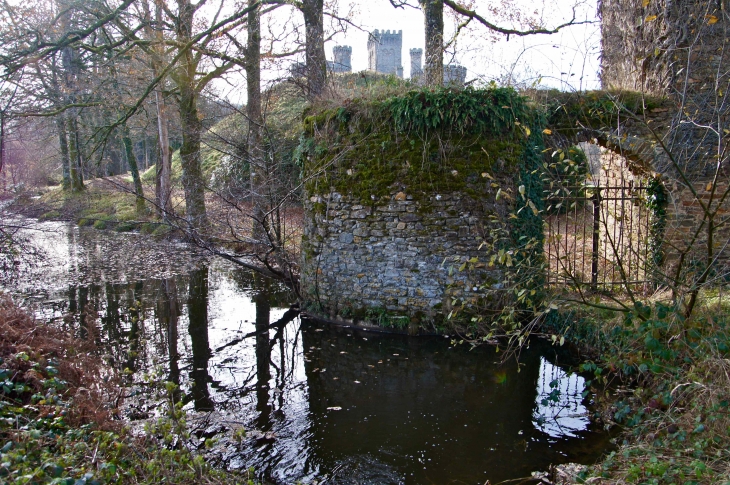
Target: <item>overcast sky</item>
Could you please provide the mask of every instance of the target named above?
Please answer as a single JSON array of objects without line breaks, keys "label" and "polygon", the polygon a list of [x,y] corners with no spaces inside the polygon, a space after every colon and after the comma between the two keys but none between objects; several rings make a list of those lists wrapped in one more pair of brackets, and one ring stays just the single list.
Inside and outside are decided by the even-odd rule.
[{"label": "overcast sky", "polygon": [[[577,10],[577,20],[592,20],[593,24],[568,27],[557,34],[525,37],[513,37],[494,42],[485,28],[474,23],[471,31],[462,34],[456,44],[456,62],[468,67],[468,79],[505,80],[511,72],[517,81],[534,81],[542,76],[541,84],[568,90],[573,89],[591,89],[599,87],[598,72],[599,65],[600,35],[597,21],[595,0],[581,4]],[[350,28],[345,34],[338,34],[326,47],[328,59],[332,57],[332,48],[336,45],[350,45],[353,49],[353,71],[367,70],[367,30],[403,30],[403,48],[402,57],[405,77],[409,77],[410,69],[409,49],[416,47],[424,48],[423,14],[420,10],[410,8],[394,9],[388,0],[369,0],[361,3],[356,14],[357,20],[365,31]],[[545,26],[555,26],[572,18],[571,2],[562,0],[549,2],[544,5],[542,1],[512,0],[527,16],[537,11]],[[474,4],[477,11],[486,16],[488,1],[476,0]],[[454,20],[446,18],[447,34],[454,31]],[[512,26],[507,19],[502,25]],[[444,62],[449,61],[448,54]]]},{"label": "overcast sky", "polygon": [[[581,1],[576,10],[576,21],[592,21],[587,25],[577,25],[565,28],[556,34],[521,37],[511,36],[509,41],[502,36],[496,38],[485,28],[475,22],[460,35],[455,45],[445,56],[445,63],[455,62],[468,68],[467,80],[496,81],[500,84],[515,84],[521,86],[535,84],[564,90],[595,89],[601,87],[598,76],[600,47],[600,28],[596,15],[596,0]],[[348,45],[352,47],[352,67],[355,72],[367,69],[367,50],[368,32],[376,30],[403,30],[402,62],[405,78],[410,76],[410,48],[424,48],[424,28],[422,10],[412,8],[394,8],[388,0],[353,0],[354,8],[350,20],[360,28],[349,26],[346,33],[340,33],[325,44],[327,59],[333,59],[332,50],[335,45]],[[492,5],[517,5],[508,12],[520,11],[524,15],[539,18],[545,27],[553,27],[571,19],[573,2],[564,0],[474,0],[474,9],[503,27],[520,28],[507,19],[490,17],[487,8]],[[298,12],[275,11],[278,25],[274,29],[284,29],[301,21]],[[245,102],[245,90],[241,90],[239,82],[231,80],[227,87],[220,86],[229,99]],[[304,61],[303,53],[297,58],[280,63],[277,72],[271,71],[268,75],[272,80],[286,75],[288,64],[294,60]],[[446,15],[445,21],[447,39],[454,32],[455,22],[453,16]],[[340,14],[347,14],[347,8],[342,7]],[[344,5],[347,0],[339,0]]]}]

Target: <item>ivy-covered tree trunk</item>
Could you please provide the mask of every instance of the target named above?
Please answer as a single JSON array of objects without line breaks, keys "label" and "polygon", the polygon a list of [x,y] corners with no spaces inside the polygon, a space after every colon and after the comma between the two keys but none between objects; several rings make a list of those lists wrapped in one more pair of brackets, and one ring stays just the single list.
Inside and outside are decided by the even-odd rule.
[{"label": "ivy-covered tree trunk", "polygon": [[182,144],[180,150],[180,154],[182,170],[182,183],[185,194],[186,208],[186,218],[193,228],[198,229],[204,228],[208,225],[204,194],[204,186],[200,158],[202,124],[198,114],[197,101],[198,93],[190,86],[183,84],[180,91],[180,111],[182,134]]},{"label": "ivy-covered tree trunk", "polygon": [[[208,226],[204,194],[205,195],[200,156],[202,125],[199,115],[197,106],[199,94],[196,81],[198,63],[191,49],[187,49],[182,56],[180,68],[175,76],[179,91],[179,106],[182,134],[182,145],[180,149],[180,154],[182,170],[182,183],[185,194],[186,208],[186,217],[192,228],[200,230]],[[179,16],[176,23],[177,39],[181,44],[188,44],[192,36],[195,7],[187,0],[178,0]]]},{"label": "ivy-covered tree trunk", "polygon": [[[248,14],[248,40],[246,54],[247,101],[248,135],[247,150],[250,174],[252,213],[252,238],[258,243],[266,242],[266,221],[265,196],[264,198],[266,170],[261,137],[262,125],[261,93],[260,78],[260,44],[261,40],[260,25],[260,8],[252,8]],[[249,7],[254,7],[260,0],[249,0]]]},{"label": "ivy-covered tree trunk", "polygon": [[133,146],[129,134],[129,130],[125,124],[123,131],[123,136],[122,138],[127,164],[132,175],[133,179],[136,197],[136,211],[138,215],[143,215],[145,208],[145,202],[143,188],[136,157],[133,150]]},{"label": "ivy-covered tree trunk", "polygon": [[68,135],[69,170],[71,182],[71,190],[75,192],[79,192],[84,190],[82,163],[82,155],[79,146],[79,142],[78,125],[76,119],[72,116],[66,119],[66,128]]},{"label": "ivy-covered tree trunk", "polygon": [[426,84],[430,86],[438,86],[443,84],[443,36],[444,30],[443,7],[444,7],[443,0],[418,0],[424,13],[425,33],[425,58],[424,75]]},{"label": "ivy-covered tree trunk", "polygon": [[301,9],[304,17],[306,36],[306,64],[308,96],[311,100],[320,96],[325,91],[327,74],[326,65],[326,58],[324,46],[324,27],[323,0],[303,0]]},{"label": "ivy-covered tree trunk", "polygon": [[65,190],[69,190],[72,186],[70,171],[70,163],[65,118],[65,114],[61,114],[56,117],[56,126],[58,131],[62,170],[62,188]]},{"label": "ivy-covered tree trunk", "polygon": [[[64,116],[66,128],[68,135],[68,145],[70,170],[71,186],[72,191],[80,191],[84,189],[83,180],[83,167],[77,119],[78,113],[77,107],[67,110]],[[79,73],[80,63],[77,52],[72,47],[65,47],[61,53],[62,62],[64,74],[63,78],[64,82],[64,88],[67,93],[64,100],[66,104],[71,105],[77,102],[77,78]]]}]

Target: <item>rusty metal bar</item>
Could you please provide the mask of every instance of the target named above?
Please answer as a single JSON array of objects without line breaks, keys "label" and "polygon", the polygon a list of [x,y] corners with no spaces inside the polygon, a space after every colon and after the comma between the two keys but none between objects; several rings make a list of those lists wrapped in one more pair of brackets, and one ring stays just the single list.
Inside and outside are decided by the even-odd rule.
[{"label": "rusty metal bar", "polygon": [[597,186],[592,197],[593,205],[593,226],[592,249],[591,288],[595,291],[597,290],[598,280],[599,246],[600,228],[600,190]]}]

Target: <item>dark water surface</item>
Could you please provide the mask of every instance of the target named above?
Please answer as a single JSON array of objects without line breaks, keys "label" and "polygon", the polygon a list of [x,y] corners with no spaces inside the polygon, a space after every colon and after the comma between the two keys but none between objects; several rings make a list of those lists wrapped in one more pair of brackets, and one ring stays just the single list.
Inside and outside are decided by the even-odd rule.
[{"label": "dark water surface", "polygon": [[[565,372],[558,364],[561,358],[554,347],[537,341],[520,358],[520,372],[515,361],[501,365],[493,347],[452,346],[444,337],[411,337],[335,327],[312,321],[302,321],[288,309],[294,299],[284,286],[208,257],[183,244],[153,243],[137,235],[102,232],[59,223],[42,223],[27,232],[46,255],[44,262],[25,268],[10,289],[16,297],[36,309],[38,315],[102,343],[110,362],[120,369],[129,369],[131,382],[128,417],[139,420],[157,415],[160,404],[145,390],[151,375],[178,383],[197,440],[216,437],[219,443],[207,454],[211,461],[232,468],[255,467],[259,476],[276,483],[446,484],[482,484],[529,476],[531,471],[546,470],[551,463],[576,462],[593,463],[607,447],[608,436],[590,423],[583,396],[584,378]],[[234,431],[243,427],[246,436]]]}]

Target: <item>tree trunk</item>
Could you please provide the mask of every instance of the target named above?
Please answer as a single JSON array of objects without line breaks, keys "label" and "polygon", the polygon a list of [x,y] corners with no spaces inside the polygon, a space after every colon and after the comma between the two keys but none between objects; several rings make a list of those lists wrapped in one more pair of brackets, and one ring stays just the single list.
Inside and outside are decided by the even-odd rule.
[{"label": "tree trunk", "polygon": [[171,212],[171,153],[169,141],[168,124],[168,120],[165,102],[162,91],[159,87],[155,90],[155,95],[157,114],[159,146],[160,156],[156,170],[158,183],[156,185],[156,200],[160,217],[166,220]]},{"label": "tree trunk", "polygon": [[[205,203],[205,195],[200,158],[202,124],[198,114],[197,104],[199,95],[196,84],[197,64],[193,51],[187,48],[182,57],[180,68],[176,77],[179,90],[179,105],[182,133],[182,145],[180,149],[182,172],[182,183],[185,194],[186,206],[186,217],[192,228],[198,230],[206,228],[208,224]],[[185,44],[190,42],[193,28],[194,8],[189,0],[178,0],[179,10],[179,17],[176,25],[178,42]]]},{"label": "tree trunk", "polygon": [[69,172],[71,183],[71,190],[75,192],[83,191],[84,187],[83,178],[81,154],[79,147],[78,125],[75,118],[71,117],[66,120],[66,128],[68,135]]},{"label": "tree trunk", "polygon": [[301,9],[304,17],[306,36],[306,61],[308,97],[312,100],[317,98],[324,92],[326,85],[326,78],[327,74],[324,44],[324,27],[323,0],[303,0]]},{"label": "tree trunk", "polygon": [[424,13],[425,29],[425,59],[424,74],[426,85],[431,86],[439,86],[443,84],[443,36],[444,30],[443,7],[443,0],[419,0]]},{"label": "tree trunk", "polygon": [[5,156],[5,112],[0,110],[0,172],[2,172],[4,166]]},{"label": "tree trunk", "polygon": [[[260,44],[261,40],[260,27],[260,8],[254,8],[248,14],[248,39],[246,53],[247,102],[248,134],[247,150],[250,172],[252,215],[252,237],[256,243],[267,243],[267,236],[265,214],[266,214],[264,193],[265,187],[266,170],[261,141],[262,121],[260,74]],[[254,5],[260,0],[249,0],[249,7]]]},{"label": "tree trunk", "polygon": [[129,130],[125,124],[123,131],[123,136],[122,138],[127,164],[132,175],[134,183],[136,198],[136,211],[138,216],[144,215],[145,203],[144,194],[136,158],[133,150],[133,146],[129,134]]},{"label": "tree trunk", "polygon": [[179,104],[182,130],[182,144],[180,150],[180,154],[182,170],[182,183],[185,194],[186,208],[186,218],[193,229],[202,229],[208,226],[204,195],[204,186],[200,158],[202,123],[198,116],[197,101],[198,93],[186,83],[180,86],[180,100]]}]

